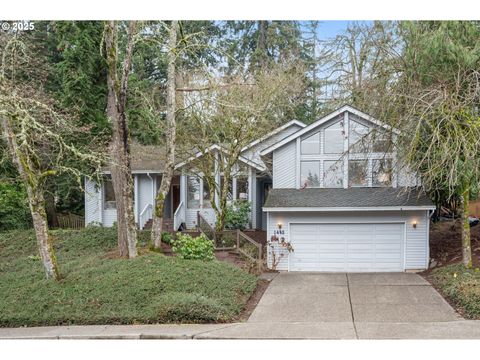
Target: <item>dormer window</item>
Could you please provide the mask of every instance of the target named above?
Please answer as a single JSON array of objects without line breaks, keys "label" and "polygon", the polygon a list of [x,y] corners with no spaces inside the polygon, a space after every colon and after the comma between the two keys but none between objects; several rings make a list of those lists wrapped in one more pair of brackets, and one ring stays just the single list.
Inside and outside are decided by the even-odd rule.
[{"label": "dormer window", "polygon": [[327,154],[339,154],[343,153],[344,149],[344,135],[343,122],[339,121],[325,128],[324,145],[324,152]]},{"label": "dormer window", "polygon": [[301,153],[304,154],[319,154],[320,152],[320,133],[318,132],[306,138],[301,141]]}]

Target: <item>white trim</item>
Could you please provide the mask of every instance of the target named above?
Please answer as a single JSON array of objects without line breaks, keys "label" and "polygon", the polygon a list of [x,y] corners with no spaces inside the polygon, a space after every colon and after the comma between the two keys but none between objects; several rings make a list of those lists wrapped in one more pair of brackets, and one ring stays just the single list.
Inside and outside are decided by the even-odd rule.
[{"label": "white trim", "polygon": [[296,125],[304,129],[307,125],[300,121],[296,120],[292,120],[287,123],[277,128],[265,135],[245,146],[241,151],[242,152],[252,147],[253,146],[258,144],[263,141],[280,132],[281,131],[286,129],[293,125]]},{"label": "white trim", "polygon": [[358,211],[398,211],[421,210],[432,210],[436,207],[427,205],[425,206],[395,206],[390,207],[386,206],[374,207],[263,207],[262,210],[264,212],[335,212]]},{"label": "white trim", "polygon": [[134,186],[134,203],[133,201],[134,207],[134,216],[135,222],[138,226],[139,218],[138,220],[139,216],[138,207],[139,203],[138,192],[139,188],[138,179],[138,175],[134,174],[133,176]]},{"label": "white trim", "polygon": [[296,143],[296,168],[295,166],[296,172],[296,187],[298,190],[302,186],[301,181],[301,143],[300,138],[297,138]]},{"label": "white trim", "polygon": [[347,111],[352,113],[376,125],[392,131],[393,133],[398,134],[400,133],[398,129],[392,127],[374,118],[369,115],[358,110],[348,105],[345,105],[340,108],[329,114],[321,118],[313,123],[298,131],[285,138],[279,142],[261,151],[259,155],[264,156],[269,153],[302,135],[308,132],[332,119],[339,115],[343,112]]}]

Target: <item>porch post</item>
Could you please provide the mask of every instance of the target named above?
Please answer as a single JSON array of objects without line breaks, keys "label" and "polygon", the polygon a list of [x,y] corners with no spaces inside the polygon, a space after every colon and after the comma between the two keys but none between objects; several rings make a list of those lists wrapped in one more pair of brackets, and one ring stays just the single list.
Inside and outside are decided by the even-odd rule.
[{"label": "porch post", "polygon": [[218,152],[215,157],[215,180],[216,184],[215,195],[215,203],[218,209],[220,206],[220,194],[218,190],[218,189],[222,190],[220,189],[221,177],[219,170],[219,166],[218,161],[219,163],[219,159]]},{"label": "porch post", "polygon": [[183,205],[182,210],[181,208],[182,216],[181,214],[182,221],[186,221],[186,212],[187,206],[186,197],[187,187],[186,176],[183,169],[182,168],[182,172],[180,176],[180,202],[184,204]]},{"label": "porch post", "polygon": [[139,213],[138,208],[139,203],[138,200],[138,186],[139,188],[138,181],[138,176],[137,174],[133,174],[134,188],[134,214],[135,222],[137,225],[138,227],[138,217]]}]

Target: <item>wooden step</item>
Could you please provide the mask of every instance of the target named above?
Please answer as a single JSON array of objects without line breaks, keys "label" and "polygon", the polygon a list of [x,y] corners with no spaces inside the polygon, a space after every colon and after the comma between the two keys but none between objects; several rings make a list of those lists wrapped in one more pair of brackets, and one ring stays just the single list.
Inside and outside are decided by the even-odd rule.
[{"label": "wooden step", "polygon": [[[173,219],[164,219],[163,224],[163,231],[173,232],[174,231],[173,226]],[[153,220],[151,219],[149,219],[145,224],[143,228],[143,230],[147,230],[152,228]]]}]

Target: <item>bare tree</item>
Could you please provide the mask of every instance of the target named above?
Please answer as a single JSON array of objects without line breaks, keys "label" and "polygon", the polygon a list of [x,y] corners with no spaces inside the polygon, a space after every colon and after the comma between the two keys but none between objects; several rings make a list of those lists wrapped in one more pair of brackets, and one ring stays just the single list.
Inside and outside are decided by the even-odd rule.
[{"label": "bare tree", "polygon": [[[223,231],[229,193],[229,185],[239,169],[241,155],[247,145],[266,134],[290,116],[298,98],[302,84],[297,72],[301,69],[277,65],[268,70],[258,71],[255,75],[223,77],[214,76],[206,77],[198,76],[189,88],[182,89],[189,91],[189,96],[185,96],[184,122],[182,122],[182,141],[201,156],[191,162],[191,172],[200,174],[210,190],[210,202],[216,215],[216,228]],[[218,197],[218,202],[213,201],[215,192]],[[221,176],[224,180],[219,184],[217,180]]]},{"label": "bare tree", "polygon": [[121,76],[120,78],[117,71],[118,63],[118,42],[117,25],[115,21],[108,21],[105,26],[105,47],[108,71],[107,76],[108,93],[107,104],[107,115],[112,125],[112,138],[110,146],[111,161],[110,166],[116,202],[117,212],[118,243],[120,256],[137,257],[137,236],[133,204],[133,181],[131,172],[130,153],[130,142],[128,125],[126,117],[126,105],[128,81],[131,68],[136,22],[130,20],[128,28],[128,36]]},{"label": "bare tree", "polygon": [[3,135],[13,162],[27,191],[28,200],[41,260],[43,264],[47,278],[59,279],[60,275],[53,247],[53,239],[49,233],[46,210],[45,192],[47,179],[63,173],[69,173],[74,175],[80,185],[82,175],[79,169],[71,167],[65,159],[73,160],[79,166],[86,163],[100,167],[101,157],[95,154],[83,152],[65,140],[75,132],[71,119],[67,119],[55,110],[54,102],[44,93],[43,86],[46,81],[46,74],[39,75],[40,69],[43,65],[37,58],[38,53],[28,42],[24,42],[15,34],[5,43],[2,59],[0,78],[0,117]]},{"label": "bare tree", "polygon": [[177,79],[175,61],[176,63],[176,52],[178,25],[178,21],[172,21],[169,31],[167,77],[167,103],[166,126],[166,132],[165,137],[166,141],[167,153],[165,165],[159,190],[157,194],[151,234],[154,248],[158,249],[161,245],[161,237],[163,225],[163,212],[165,199],[169,191],[174,169],[175,161],[176,131],[176,77]]}]

